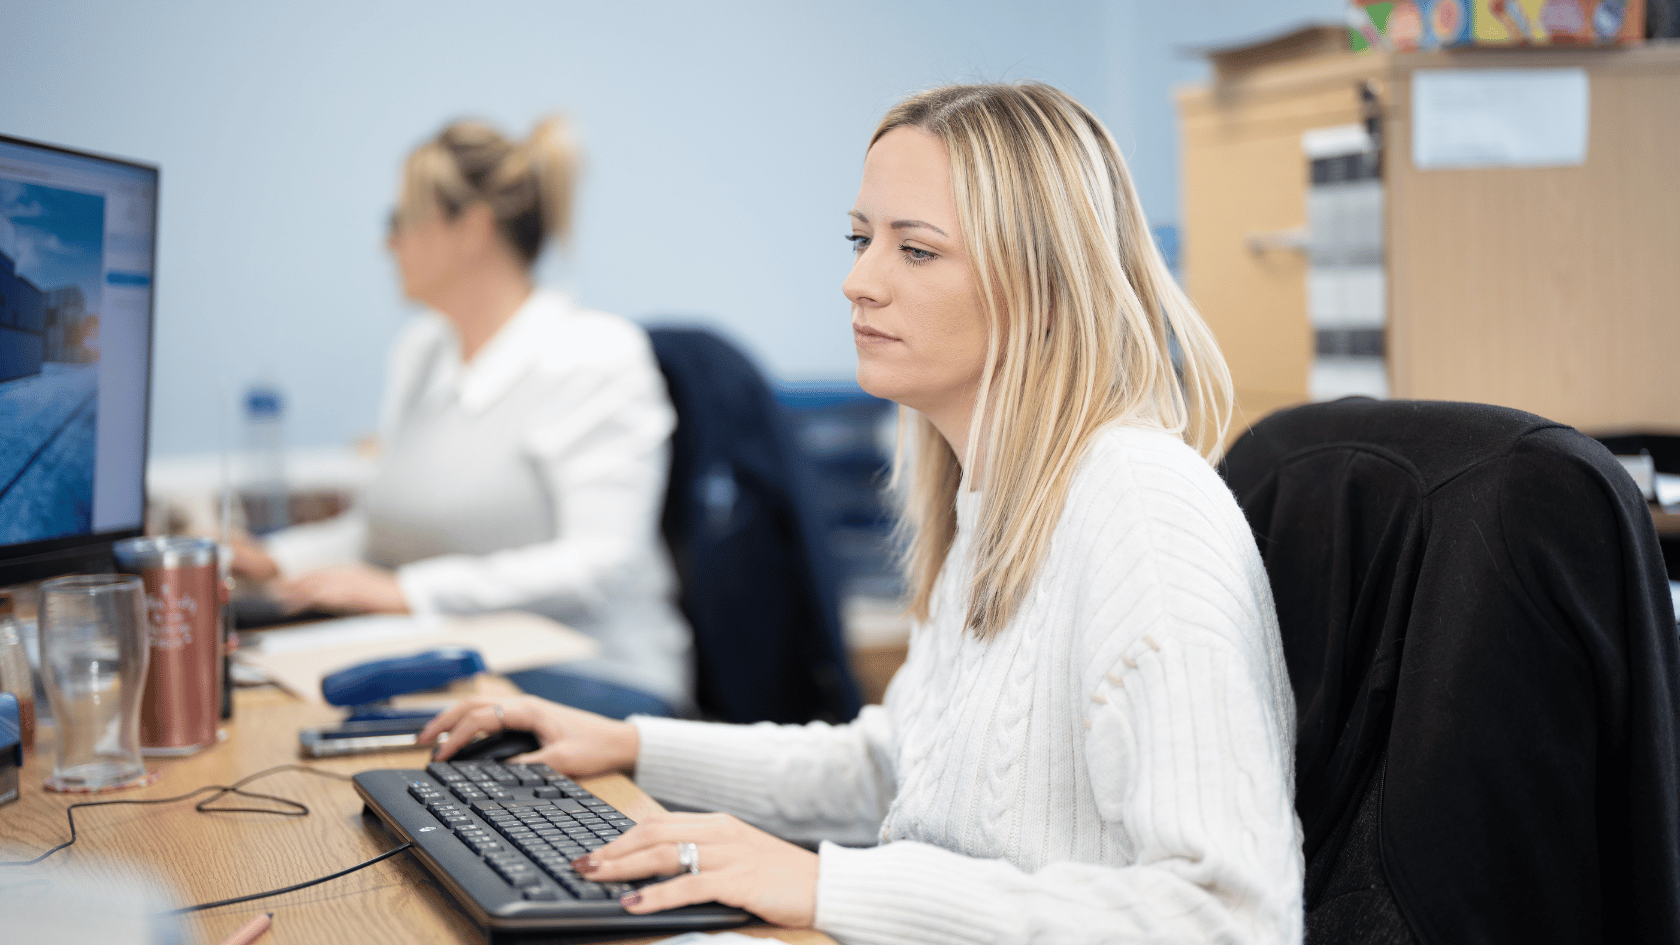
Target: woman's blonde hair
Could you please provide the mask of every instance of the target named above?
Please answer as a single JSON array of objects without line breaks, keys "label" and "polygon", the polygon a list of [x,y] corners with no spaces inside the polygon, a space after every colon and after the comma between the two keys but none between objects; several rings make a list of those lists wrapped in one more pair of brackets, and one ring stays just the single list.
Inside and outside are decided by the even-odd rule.
[{"label": "woman's blonde hair", "polygon": [[900,525],[914,617],[928,619],[934,583],[955,537],[957,490],[981,450],[983,503],[973,541],[974,569],[965,623],[978,637],[988,638],[1008,623],[1040,568],[1083,451],[1099,430],[1117,421],[1157,427],[1177,434],[1214,462],[1221,450],[1233,402],[1229,372],[1210,329],[1172,277],[1153,241],[1119,150],[1101,122],[1069,95],[1041,83],[944,86],[915,95],[892,109],[876,129],[870,146],[897,127],[913,127],[939,137],[947,149],[960,224],[989,321],[989,347],[968,439],[970,455],[960,460],[925,415],[902,408],[893,480],[904,503]]},{"label": "woman's blonde hair", "polygon": [[538,123],[526,142],[514,143],[488,123],[472,120],[454,122],[416,149],[406,161],[401,202],[394,224],[438,214],[452,220],[469,205],[482,202],[490,208],[500,235],[528,268],[535,262],[548,235],[566,238],[570,228],[574,185],[581,159],[565,118],[552,115]]}]

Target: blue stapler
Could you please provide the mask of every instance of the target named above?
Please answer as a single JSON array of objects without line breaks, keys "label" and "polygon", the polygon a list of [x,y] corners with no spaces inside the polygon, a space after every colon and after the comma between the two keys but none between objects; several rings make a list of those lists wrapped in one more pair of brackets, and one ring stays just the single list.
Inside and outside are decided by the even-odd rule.
[{"label": "blue stapler", "polygon": [[392,707],[388,701],[395,696],[441,687],[457,679],[487,671],[485,661],[476,650],[452,646],[430,650],[408,656],[371,661],[341,670],[322,678],[322,696],[331,704],[350,707],[346,720],[337,727],[304,729],[300,734],[300,749],[306,757],[323,757],[412,747],[418,733],[437,710],[403,710]]}]

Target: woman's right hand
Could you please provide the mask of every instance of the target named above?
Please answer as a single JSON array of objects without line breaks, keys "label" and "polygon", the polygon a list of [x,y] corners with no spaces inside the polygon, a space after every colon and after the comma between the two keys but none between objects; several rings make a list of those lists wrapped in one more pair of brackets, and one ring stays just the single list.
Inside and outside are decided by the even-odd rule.
[{"label": "woman's right hand", "polygon": [[435,758],[444,762],[480,733],[492,734],[503,729],[527,730],[536,735],[541,749],[510,759],[509,763],[545,763],[567,776],[584,777],[627,769],[634,765],[639,747],[639,735],[634,725],[532,696],[501,697],[470,697],[450,707],[431,720],[418,736],[419,745],[433,744],[445,731],[449,737],[436,749]]},{"label": "woman's right hand", "polygon": [[272,580],[279,576],[280,570],[277,563],[268,553],[262,544],[242,530],[232,532],[228,537],[228,543],[232,553],[231,570],[235,576],[260,583]]}]

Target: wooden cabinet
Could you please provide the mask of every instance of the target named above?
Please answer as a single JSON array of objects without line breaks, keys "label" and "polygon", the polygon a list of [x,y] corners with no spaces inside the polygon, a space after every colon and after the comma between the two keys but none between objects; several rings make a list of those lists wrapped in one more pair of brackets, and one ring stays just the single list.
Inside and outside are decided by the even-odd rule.
[{"label": "wooden cabinet", "polygon": [[[1361,121],[1361,84],[1375,93],[1383,119],[1389,387],[1395,397],[1488,402],[1527,410],[1591,431],[1632,428],[1680,429],[1680,118],[1680,45],[1660,44],[1613,51],[1520,50],[1376,55],[1330,54],[1258,66],[1179,93],[1184,171],[1183,253],[1187,288],[1223,344],[1238,392],[1240,429],[1280,406],[1305,400],[1314,344],[1307,304],[1308,253],[1288,237],[1305,227],[1309,167],[1301,149],[1303,132]],[[1588,160],[1573,167],[1418,170],[1411,161],[1410,74],[1424,68],[1582,67],[1590,78]]]}]

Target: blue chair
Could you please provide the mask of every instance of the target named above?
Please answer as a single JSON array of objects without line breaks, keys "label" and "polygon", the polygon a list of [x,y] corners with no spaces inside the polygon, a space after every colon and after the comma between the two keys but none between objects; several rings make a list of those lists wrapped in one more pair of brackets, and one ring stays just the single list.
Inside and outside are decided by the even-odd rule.
[{"label": "blue chair", "polygon": [[857,715],[861,703],[839,629],[838,572],[813,518],[807,493],[809,472],[789,436],[781,410],[763,376],[741,350],[704,328],[651,328],[652,344],[679,420],[672,440],[672,466],[661,526],[679,576],[681,608],[693,629],[697,668],[697,702],[704,717],[731,723],[845,721]]}]

